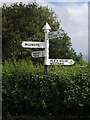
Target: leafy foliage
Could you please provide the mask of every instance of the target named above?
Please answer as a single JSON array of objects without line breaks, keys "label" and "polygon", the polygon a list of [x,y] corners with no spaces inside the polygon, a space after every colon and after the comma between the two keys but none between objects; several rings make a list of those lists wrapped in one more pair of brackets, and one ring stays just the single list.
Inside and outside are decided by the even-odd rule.
[{"label": "leafy foliage", "polygon": [[[48,22],[50,25],[52,29],[51,31],[55,31],[60,28],[60,24],[57,20],[56,14],[52,10],[47,7],[44,7],[40,6],[36,3],[30,3],[26,5],[21,3],[19,4],[16,3],[9,6],[4,5],[2,9],[2,30],[3,42],[2,40],[3,46],[3,61],[9,58],[13,60],[16,59],[16,60],[21,59],[30,59],[34,61],[36,64],[36,62],[43,63],[43,58],[39,59],[35,59],[31,57],[32,49],[26,49],[21,46],[21,43],[24,41],[44,41],[44,33],[42,29],[46,22]],[[71,47],[71,40],[69,36],[62,30],[63,37],[58,38],[60,39],[51,40],[50,43],[50,58],[72,58],[76,61],[78,57],[75,52]]]},{"label": "leafy foliage", "polygon": [[[54,15],[53,17],[54,12],[51,11],[47,8],[39,7],[36,3],[32,3],[27,5],[23,5],[22,3],[18,4],[14,4],[8,7],[5,5],[4,5],[2,10],[3,16],[3,59],[5,60],[6,58],[19,59],[25,59],[27,57],[31,59],[31,54],[30,54],[32,50],[28,49],[27,50],[22,48],[21,43],[24,41],[44,41],[44,33],[42,29],[47,20],[48,23],[49,21],[50,26],[56,30],[59,26],[59,24],[60,23],[56,22]],[[53,22],[53,27],[52,25]]]},{"label": "leafy foliage", "polygon": [[[90,107],[90,73],[88,70],[90,69],[90,65],[86,66],[85,62],[82,60],[82,56],[81,52],[77,57],[76,53],[72,47],[71,43],[71,39],[64,30],[61,29],[63,35],[57,39],[50,40],[50,58],[72,58],[79,63],[71,67],[55,66],[50,66],[49,69],[49,75],[45,75],[44,72],[44,67],[40,64],[43,64],[43,58],[35,59],[31,57],[31,55],[32,49],[26,49],[22,48],[21,43],[24,41],[44,41],[44,33],[42,29],[47,21],[50,25],[52,29],[51,31],[55,31],[59,28],[60,24],[57,20],[57,18],[55,14],[52,10],[47,7],[44,7],[40,6],[36,3],[30,3],[26,5],[21,3],[16,5],[16,3],[9,6],[4,5],[2,9],[3,15],[2,14],[3,20],[2,19],[3,25],[2,30],[3,38],[3,67],[2,71],[3,89],[3,112],[4,116],[9,116],[9,117],[13,115],[15,116],[28,114],[32,117],[43,117],[43,116],[47,117],[51,117],[53,116],[58,117],[66,115],[83,115],[89,116]],[[31,61],[28,60],[30,59]],[[33,63],[31,62],[34,61]]]},{"label": "leafy foliage", "polygon": [[44,68],[42,65],[38,65],[34,66],[30,61],[27,62],[23,60],[18,62],[14,61],[14,65],[11,61],[5,61],[4,65],[3,66],[3,72],[2,76],[3,80],[3,112],[5,117],[5,110],[7,110],[10,114],[15,116],[16,115],[28,114],[31,116],[37,117],[42,116],[47,116],[51,117],[53,116],[60,117],[60,115],[85,115],[89,116],[90,106],[90,74],[88,74],[88,67],[81,67],[77,64],[71,67],[63,67],[61,66],[49,67],[49,75],[45,75],[44,72]]}]

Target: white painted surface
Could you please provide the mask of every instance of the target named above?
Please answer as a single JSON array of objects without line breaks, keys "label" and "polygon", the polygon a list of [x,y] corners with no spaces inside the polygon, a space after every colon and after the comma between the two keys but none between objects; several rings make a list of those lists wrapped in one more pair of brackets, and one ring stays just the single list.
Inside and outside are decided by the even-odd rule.
[{"label": "white painted surface", "polygon": [[45,34],[45,65],[48,65],[49,63],[48,58],[49,60],[49,41],[48,34],[50,29],[51,29],[48,23],[45,23],[47,24],[43,27]]},{"label": "white painted surface", "polygon": [[71,59],[49,59],[48,62],[49,60],[49,65],[73,65],[75,62]]},{"label": "white painted surface", "polygon": [[43,42],[33,42],[29,41],[31,42],[27,41],[23,41],[22,43],[22,47],[27,48],[45,48],[45,43]]},{"label": "white painted surface", "polygon": [[35,51],[33,52],[32,53],[32,57],[36,58],[41,57],[45,57],[45,51]]}]

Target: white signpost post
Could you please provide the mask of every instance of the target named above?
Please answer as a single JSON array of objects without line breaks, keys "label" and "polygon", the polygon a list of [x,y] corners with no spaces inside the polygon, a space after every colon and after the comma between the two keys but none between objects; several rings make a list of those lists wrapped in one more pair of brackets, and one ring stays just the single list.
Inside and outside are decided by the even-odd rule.
[{"label": "white signpost post", "polygon": [[43,28],[43,29],[45,33],[45,74],[48,74],[48,70],[49,60],[49,37],[48,39],[49,30],[51,29],[48,23],[46,23],[46,24]]},{"label": "white signpost post", "polygon": [[31,42],[27,41],[23,41],[21,45],[23,46],[21,47],[28,48],[45,48],[45,51],[36,51],[32,52],[32,57],[36,58],[39,57],[45,57],[45,74],[48,74],[48,66],[51,65],[73,65],[75,62],[71,59],[49,59],[49,39],[52,39],[60,37],[62,33],[59,31],[50,32],[49,30],[51,29],[48,23],[46,21],[46,25],[43,27],[45,34],[45,42],[33,42],[29,41]]}]

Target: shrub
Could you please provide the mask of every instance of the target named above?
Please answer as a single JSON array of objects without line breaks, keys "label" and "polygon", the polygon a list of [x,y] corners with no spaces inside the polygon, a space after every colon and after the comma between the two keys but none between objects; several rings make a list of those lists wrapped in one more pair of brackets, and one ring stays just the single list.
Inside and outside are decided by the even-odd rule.
[{"label": "shrub", "polygon": [[35,117],[42,116],[40,117],[46,116],[50,116],[48,117],[54,116],[58,116],[58,117],[66,115],[88,115],[89,117],[90,105],[90,75],[88,71],[88,67],[81,67],[77,64],[71,67],[69,66],[50,66],[49,69],[49,75],[45,75],[44,72],[44,66],[40,65],[36,65],[36,66],[30,61],[26,61],[22,60],[23,61],[16,62],[15,60],[13,64],[11,61],[5,61],[5,63],[3,63],[2,75],[3,81],[3,114],[6,115],[5,111],[7,111],[12,115],[19,115],[28,114]]}]

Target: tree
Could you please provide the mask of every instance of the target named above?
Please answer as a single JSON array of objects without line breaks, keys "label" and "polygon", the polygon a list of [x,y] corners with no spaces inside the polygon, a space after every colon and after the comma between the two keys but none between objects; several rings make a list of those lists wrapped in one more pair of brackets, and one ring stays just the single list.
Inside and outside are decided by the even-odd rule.
[{"label": "tree", "polygon": [[[7,59],[9,58],[13,60],[14,59],[18,60],[19,59],[30,59],[36,62],[44,63],[43,62],[43,58],[35,59],[31,57],[32,49],[28,49],[22,48],[21,43],[24,41],[44,41],[44,33],[42,29],[46,22],[48,22],[50,25],[52,29],[52,31],[56,31],[60,27],[60,23],[57,20],[56,14],[52,10],[47,7],[44,7],[40,6],[36,3],[30,3],[27,5],[20,3],[19,4],[15,3],[10,6],[3,5],[2,12],[2,18],[3,24],[2,22],[3,30],[2,34],[3,36],[3,60]],[[69,36],[62,30],[64,36],[54,40],[51,40],[50,43],[50,58],[75,58],[76,54],[73,49],[73,52],[72,53],[71,46],[71,40]],[[33,51],[35,50],[34,48]]]}]

